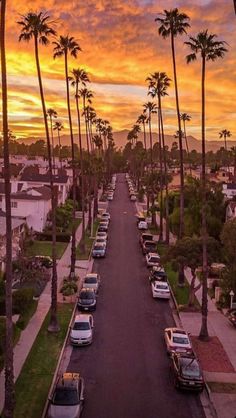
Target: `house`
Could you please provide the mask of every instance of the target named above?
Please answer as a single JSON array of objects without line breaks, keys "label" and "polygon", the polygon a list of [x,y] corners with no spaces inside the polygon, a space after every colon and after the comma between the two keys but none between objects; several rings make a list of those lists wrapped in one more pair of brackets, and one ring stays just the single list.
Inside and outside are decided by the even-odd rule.
[{"label": "house", "polygon": [[[12,218],[12,256],[13,260],[16,259],[20,251],[21,247],[21,243],[24,237],[25,233],[25,220],[23,219],[16,218]],[[4,271],[5,269],[6,244],[6,219],[5,215],[6,214],[1,211],[0,212],[0,271]]]},{"label": "house", "polygon": [[231,199],[235,196],[236,196],[236,183],[223,183],[223,184],[222,188],[223,187],[222,192],[225,196],[227,201]]},{"label": "house", "polygon": [[[38,232],[42,232],[45,226],[47,219],[48,214],[51,209],[51,192],[49,187],[45,186],[39,187],[33,187],[29,189],[22,189],[21,191],[13,192],[11,194],[11,202],[12,218],[16,217],[21,219],[26,222],[28,227]],[[5,196],[3,196],[2,203],[2,209],[5,213]]]},{"label": "house", "polygon": [[227,206],[226,209],[226,221],[227,221],[236,217],[236,201],[230,201]]}]

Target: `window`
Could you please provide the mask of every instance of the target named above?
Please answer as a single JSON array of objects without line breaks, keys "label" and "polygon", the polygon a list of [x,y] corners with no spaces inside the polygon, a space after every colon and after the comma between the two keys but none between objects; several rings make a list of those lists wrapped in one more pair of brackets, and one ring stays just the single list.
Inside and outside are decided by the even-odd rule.
[{"label": "window", "polygon": [[12,209],[13,208],[17,208],[18,205],[16,201],[12,201],[11,204]]}]

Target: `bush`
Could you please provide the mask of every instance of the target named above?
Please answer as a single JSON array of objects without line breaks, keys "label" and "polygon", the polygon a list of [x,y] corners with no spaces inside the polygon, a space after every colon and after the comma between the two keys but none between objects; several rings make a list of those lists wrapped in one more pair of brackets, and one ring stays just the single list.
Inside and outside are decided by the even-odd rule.
[{"label": "bush", "polygon": [[[70,242],[71,237],[70,233],[66,232],[57,232],[56,235],[56,241],[59,242]],[[40,241],[52,241],[52,232],[41,232],[43,233],[39,233],[36,235],[36,239]]]},{"label": "bush", "polygon": [[73,279],[72,281],[70,280],[64,279],[64,281],[63,285],[60,290],[61,293],[65,296],[67,296],[72,295],[76,293],[78,289],[78,287],[75,281]]},{"label": "bush", "polygon": [[34,290],[33,288],[23,288],[25,289],[20,289],[14,292],[13,295],[13,312],[16,314],[21,314],[27,311],[33,302]]}]

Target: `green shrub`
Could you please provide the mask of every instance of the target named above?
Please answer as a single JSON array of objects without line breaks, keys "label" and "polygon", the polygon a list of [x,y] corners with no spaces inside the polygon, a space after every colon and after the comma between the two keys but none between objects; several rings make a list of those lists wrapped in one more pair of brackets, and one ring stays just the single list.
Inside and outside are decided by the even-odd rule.
[{"label": "green shrub", "polygon": [[76,293],[78,289],[78,287],[75,281],[73,280],[64,279],[64,282],[62,287],[61,288],[60,292],[65,296],[67,296],[72,295]]},{"label": "green shrub", "polygon": [[13,293],[13,312],[16,314],[21,314],[27,311],[30,307],[33,302],[34,290],[33,288],[23,288],[18,290]]}]

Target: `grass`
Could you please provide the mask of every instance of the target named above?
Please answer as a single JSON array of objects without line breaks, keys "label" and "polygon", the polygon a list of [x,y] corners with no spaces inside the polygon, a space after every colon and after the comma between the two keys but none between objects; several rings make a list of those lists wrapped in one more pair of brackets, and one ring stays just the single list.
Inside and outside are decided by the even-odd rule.
[{"label": "grass", "polygon": [[209,386],[211,391],[217,393],[221,393],[236,394],[236,383],[215,382],[214,382],[207,382],[208,386]]},{"label": "grass", "polygon": [[20,418],[32,418],[41,417],[48,394],[63,344],[73,310],[73,304],[58,304],[58,317],[61,329],[59,333],[55,334],[48,333],[47,328],[49,320],[49,314],[47,315],[35,341],[27,358],[16,384],[16,404],[14,414],[15,417]]},{"label": "grass", "polygon": [[[21,331],[21,329],[14,324],[13,329],[13,345],[15,346],[18,342],[20,337]],[[4,354],[0,355],[0,373],[3,370],[4,366]],[[0,321],[5,323],[5,317],[1,317],[3,318],[0,318]],[[2,339],[2,336],[1,337]]]},{"label": "grass", "polygon": [[[76,230],[82,221],[82,220],[81,218],[77,218],[76,217],[75,222]],[[66,232],[67,233],[72,233],[72,222],[67,229]]]},{"label": "grass", "polygon": [[82,253],[79,245],[77,246],[76,253],[76,259],[81,260],[86,260],[89,258],[93,244],[94,240],[94,238],[93,238],[96,234],[97,229],[100,221],[101,220],[97,219],[94,221],[93,228],[93,233],[91,238],[90,232],[91,232],[90,230],[86,229],[85,234],[85,251],[86,252]]},{"label": "grass", "polygon": [[21,330],[25,329],[29,322],[32,317],[36,311],[37,309],[38,304],[38,300],[33,300],[30,307],[25,311],[27,312],[22,313],[19,318],[16,324]]},{"label": "grass", "polygon": [[183,287],[179,287],[178,284],[178,272],[173,271],[169,262],[165,265],[165,269],[168,277],[168,280],[170,284],[176,300],[178,305],[184,305],[188,304],[189,294],[189,286],[187,282],[185,282],[185,286]]},{"label": "grass", "polygon": [[[35,240],[26,250],[26,255],[30,257],[31,256],[41,255],[42,256],[52,256],[52,242],[50,241],[39,241]],[[56,245],[56,255],[59,260],[62,256],[68,244],[67,242],[57,242]]]}]

